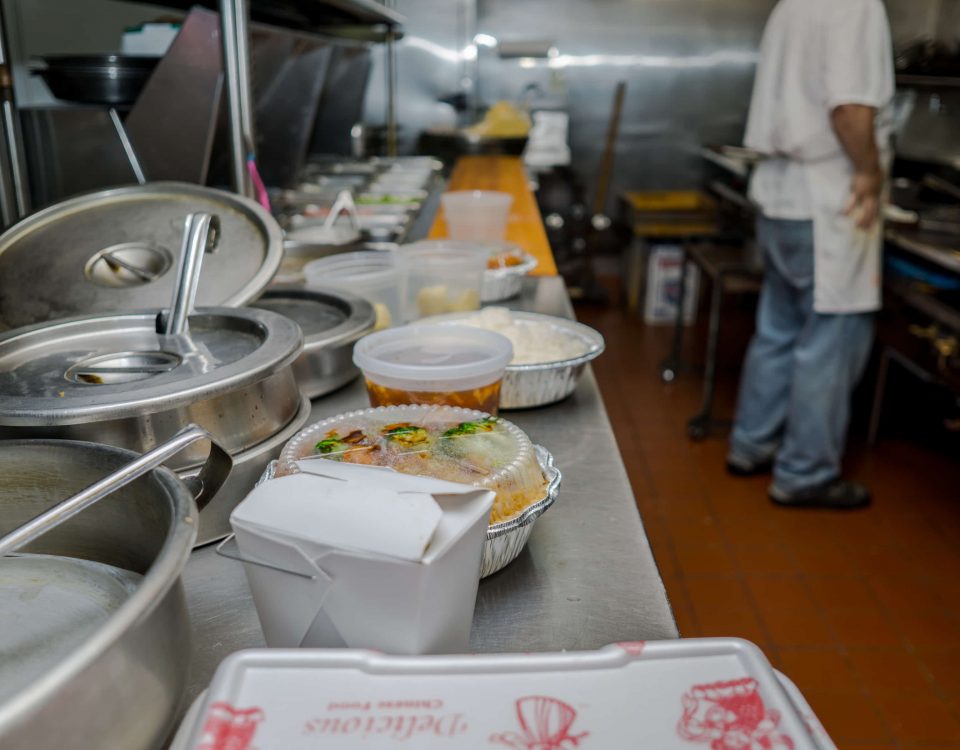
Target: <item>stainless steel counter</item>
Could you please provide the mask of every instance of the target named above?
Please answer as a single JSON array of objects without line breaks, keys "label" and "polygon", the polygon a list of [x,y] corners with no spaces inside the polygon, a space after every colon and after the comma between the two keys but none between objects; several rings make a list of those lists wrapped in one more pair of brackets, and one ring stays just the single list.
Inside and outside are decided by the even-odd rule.
[{"label": "stainless steel counter", "polygon": [[[573,397],[560,404],[533,411],[509,412],[504,415],[553,453],[564,477],[558,502],[537,523],[525,552],[506,569],[480,583],[470,647],[479,652],[512,652],[591,649],[619,641],[677,638],[676,625],[642,525],[622,460],[593,374],[588,370]],[[195,633],[189,699],[204,689],[222,658],[239,649],[265,645],[241,564],[217,556],[212,546],[195,551],[183,575]],[[561,278],[529,279],[516,308],[558,315],[573,315]],[[341,391],[315,402],[311,421],[368,405],[362,383],[356,382]]]}]

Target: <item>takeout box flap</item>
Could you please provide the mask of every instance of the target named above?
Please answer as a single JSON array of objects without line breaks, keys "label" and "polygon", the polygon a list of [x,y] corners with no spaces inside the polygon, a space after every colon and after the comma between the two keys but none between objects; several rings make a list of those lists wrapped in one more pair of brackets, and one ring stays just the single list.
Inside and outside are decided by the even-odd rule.
[{"label": "takeout box flap", "polygon": [[328,549],[349,550],[408,561],[421,561],[445,513],[429,493],[398,493],[386,484],[343,480],[309,474],[297,474],[265,482],[254,489],[231,514],[231,525],[251,531],[257,530],[287,539],[309,556],[317,557]]},{"label": "takeout box flap", "polygon": [[372,487],[389,488],[404,498],[410,493],[429,493],[442,510],[442,517],[436,527],[429,547],[421,559],[426,564],[440,557],[473,526],[479,516],[489,517],[495,498],[495,492],[468,485],[433,478],[400,473],[389,467],[356,465],[337,461],[310,459],[297,462],[301,472],[336,481],[361,481]]}]

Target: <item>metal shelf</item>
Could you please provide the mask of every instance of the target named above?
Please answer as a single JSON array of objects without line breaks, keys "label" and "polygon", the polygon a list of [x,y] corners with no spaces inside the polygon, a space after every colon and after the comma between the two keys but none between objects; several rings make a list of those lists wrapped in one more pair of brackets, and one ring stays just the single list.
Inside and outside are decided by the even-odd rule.
[{"label": "metal shelf", "polygon": [[[342,25],[391,26],[401,25],[406,19],[403,15],[375,0],[250,0],[250,20],[299,31],[331,33],[331,27]],[[150,0],[153,4],[184,11],[198,5],[215,10],[219,8],[218,0]],[[130,3],[140,0],[125,0]]]},{"label": "metal shelf", "polygon": [[919,75],[915,74],[898,74],[896,77],[896,84],[901,87],[908,88],[943,89],[953,89],[960,88],[960,76]]}]

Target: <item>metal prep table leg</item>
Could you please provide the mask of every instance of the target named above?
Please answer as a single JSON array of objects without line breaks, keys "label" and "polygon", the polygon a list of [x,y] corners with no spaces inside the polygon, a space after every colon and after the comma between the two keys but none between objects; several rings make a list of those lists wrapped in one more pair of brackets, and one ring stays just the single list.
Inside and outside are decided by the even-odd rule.
[{"label": "metal prep table leg", "polygon": [[705,439],[709,433],[711,428],[717,424],[712,417],[712,411],[716,387],[717,356],[719,339],[721,310],[724,290],[724,272],[720,270],[713,282],[710,312],[702,402],[700,412],[689,420],[687,428],[690,438],[697,441]]},{"label": "metal prep table leg", "polygon": [[688,260],[689,256],[687,244],[685,241],[681,246],[682,251],[681,258],[681,273],[676,316],[670,355],[661,365],[661,378],[663,382],[668,383],[673,382],[678,375],[682,364],[681,356],[685,321],[685,308],[688,271]]}]

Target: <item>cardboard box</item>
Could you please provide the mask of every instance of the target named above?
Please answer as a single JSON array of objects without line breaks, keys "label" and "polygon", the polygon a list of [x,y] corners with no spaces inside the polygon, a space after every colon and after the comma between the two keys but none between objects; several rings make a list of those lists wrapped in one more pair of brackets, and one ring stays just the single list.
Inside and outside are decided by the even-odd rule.
[{"label": "cardboard box", "polygon": [[331,647],[372,648],[396,654],[451,653],[467,649],[478,583],[481,556],[494,492],[428,478],[403,475],[389,469],[328,461],[301,461],[302,473],[261,483],[232,513],[231,520],[267,644],[276,647]]}]

